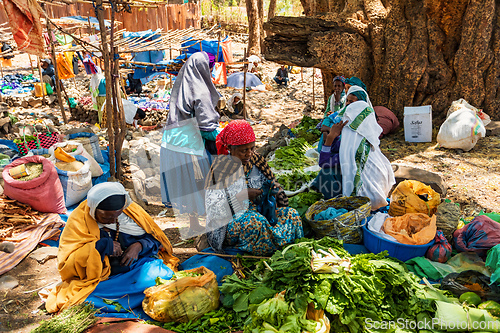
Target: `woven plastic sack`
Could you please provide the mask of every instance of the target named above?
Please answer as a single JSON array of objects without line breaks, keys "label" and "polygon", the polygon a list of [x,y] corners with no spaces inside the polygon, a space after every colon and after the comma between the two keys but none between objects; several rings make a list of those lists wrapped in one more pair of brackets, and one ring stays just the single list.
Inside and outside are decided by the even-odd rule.
[{"label": "woven plastic sack", "polygon": [[420,213],[409,213],[402,216],[392,217],[387,218],[384,223],[383,229],[385,233],[395,238],[399,242],[403,244],[414,245],[424,245],[429,243],[435,238],[437,230],[436,227],[436,216],[429,217],[428,215]]},{"label": "woven plastic sack", "polygon": [[208,312],[217,309],[219,305],[219,298],[220,296],[216,276],[212,271],[202,266],[191,270],[183,271],[186,273],[198,273],[202,276],[188,276],[169,281],[165,284],[148,288],[144,291],[145,297],[142,304],[144,312],[155,320],[162,322],[186,322],[198,319]]},{"label": "woven plastic sack", "polygon": [[[330,236],[342,240],[346,243],[356,244],[362,242],[362,228],[366,223],[366,218],[370,215],[371,207],[370,199],[366,197],[341,197],[327,200],[321,200],[310,206],[305,215],[304,219],[311,227],[318,237]],[[330,207],[336,208],[344,208],[350,211],[331,220],[314,220],[314,216]]]},{"label": "woven plastic sack", "polygon": [[410,213],[423,213],[431,216],[435,214],[437,210],[437,208],[441,201],[440,195],[430,187],[418,181],[412,180],[406,180],[399,183],[391,195],[389,215],[394,216],[401,216]]},{"label": "woven plastic sack", "polygon": [[54,151],[59,147],[63,148],[69,145],[76,145],[76,150],[67,153],[72,156],[77,157],[75,156],[80,155],[84,157],[88,160],[91,174],[92,177],[98,177],[102,175],[103,171],[101,167],[97,162],[86,150],[80,142],[76,141],[67,141],[61,142],[56,144],[49,149],[49,153],[52,155],[51,159],[54,159]]},{"label": "woven plastic sack", "polygon": [[441,230],[438,230],[434,240],[435,240],[434,245],[427,250],[426,257],[427,258],[433,261],[444,263],[448,261],[451,257],[452,249],[449,243]]},{"label": "woven plastic sack", "polygon": [[104,164],[104,160],[99,144],[99,140],[98,136],[92,133],[84,132],[78,132],[80,133],[69,134],[66,138],[70,141],[76,141],[80,142],[88,153],[100,164]]},{"label": "woven plastic sack", "polygon": [[[57,173],[63,189],[66,207],[69,207],[82,201],[86,196],[92,185],[92,179],[90,169],[90,164],[88,159],[80,155],[75,155],[75,159],[83,163],[83,167],[77,171],[67,171],[61,170],[56,167]],[[55,157],[51,157],[51,160],[54,164],[58,161]]]},{"label": "woven plastic sack", "polygon": [[[49,160],[41,156],[27,156],[18,159],[6,166],[2,174],[4,181],[4,194],[10,198],[29,205],[34,209],[42,212],[62,214],[66,213],[63,189],[55,167]],[[30,162],[43,164],[43,171],[40,176],[31,180],[27,181],[16,180],[11,177],[9,172],[11,168]]]},{"label": "woven plastic sack", "polygon": [[494,221],[485,215],[475,217],[474,220],[469,223],[462,228],[455,231],[453,235],[455,248],[460,252],[476,252],[479,256],[484,257],[487,255],[488,250],[500,243],[500,227],[499,223]]}]

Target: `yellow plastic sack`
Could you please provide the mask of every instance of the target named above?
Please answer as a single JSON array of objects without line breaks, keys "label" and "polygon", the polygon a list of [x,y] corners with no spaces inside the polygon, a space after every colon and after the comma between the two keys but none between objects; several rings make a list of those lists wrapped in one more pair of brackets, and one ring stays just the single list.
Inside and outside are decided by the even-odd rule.
[{"label": "yellow plastic sack", "polygon": [[186,322],[200,318],[206,313],[218,308],[220,295],[215,274],[210,270],[204,267],[200,267],[191,270],[183,271],[186,273],[194,273],[203,274],[200,276],[188,276],[169,281],[165,284],[148,288],[144,292],[146,296],[142,304],[143,309],[145,313],[155,320],[162,322]]},{"label": "yellow plastic sack", "polygon": [[385,233],[395,238],[400,243],[412,245],[423,245],[428,243],[435,238],[437,230],[436,223],[436,216],[429,217],[428,215],[420,213],[409,213],[402,216],[387,218],[384,223],[383,228]]},{"label": "yellow plastic sack", "polygon": [[56,59],[59,78],[60,79],[62,80],[72,78],[76,76],[73,72],[72,66],[68,62],[67,58],[62,54],[57,54]]},{"label": "yellow plastic sack", "polygon": [[[435,214],[441,201],[440,195],[430,187],[418,181],[412,180],[405,180],[396,187],[391,196],[391,200],[389,212],[389,215],[394,216],[401,216],[408,213],[423,213],[431,216]],[[427,196],[427,201],[420,198]]]}]

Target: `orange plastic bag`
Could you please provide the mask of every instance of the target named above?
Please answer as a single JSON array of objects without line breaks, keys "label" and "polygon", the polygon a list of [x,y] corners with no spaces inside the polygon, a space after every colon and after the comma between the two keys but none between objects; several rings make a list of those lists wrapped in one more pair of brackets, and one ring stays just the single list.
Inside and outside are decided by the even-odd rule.
[{"label": "orange plastic bag", "polygon": [[440,195],[430,187],[418,181],[412,180],[406,180],[398,184],[391,195],[391,200],[389,212],[389,215],[394,216],[401,216],[408,213],[423,213],[431,216],[435,214],[441,201]]},{"label": "orange plastic bag", "polygon": [[210,270],[202,266],[191,270],[181,271],[183,275],[192,273],[198,276],[187,276],[176,279],[169,280],[164,284],[147,288],[144,292],[146,296],[142,304],[143,309],[145,313],[155,320],[162,322],[187,322],[191,320],[196,320],[208,312],[218,308],[220,295],[215,274]]},{"label": "orange plastic bag", "polygon": [[400,243],[412,245],[423,245],[428,243],[433,240],[437,232],[436,221],[436,216],[429,217],[428,215],[420,213],[409,213],[402,216],[387,218],[384,223],[383,228],[385,233],[395,238]]}]

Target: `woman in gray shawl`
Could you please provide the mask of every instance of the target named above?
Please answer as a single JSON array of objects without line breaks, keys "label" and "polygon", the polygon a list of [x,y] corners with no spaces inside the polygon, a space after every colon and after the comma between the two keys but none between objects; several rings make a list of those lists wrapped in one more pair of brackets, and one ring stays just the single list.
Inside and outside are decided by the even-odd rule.
[{"label": "woman in gray shawl", "polygon": [[162,146],[160,156],[162,203],[173,206],[177,221],[189,217],[190,232],[181,236],[194,236],[202,233],[206,230],[199,224],[198,216],[205,214],[204,195],[204,180],[210,168],[211,160],[211,153],[216,154],[215,142],[218,131],[219,114],[215,109],[220,96],[212,82],[209,55],[204,52],[196,52],[188,59],[179,72],[172,89],[170,101],[170,109],[162,140]]}]

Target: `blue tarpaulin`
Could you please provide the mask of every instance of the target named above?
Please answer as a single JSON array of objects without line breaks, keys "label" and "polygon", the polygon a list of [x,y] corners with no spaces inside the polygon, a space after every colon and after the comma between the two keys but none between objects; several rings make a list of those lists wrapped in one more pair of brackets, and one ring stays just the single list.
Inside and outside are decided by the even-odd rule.
[{"label": "blue tarpaulin", "polygon": [[[70,20],[77,21],[80,23],[87,23],[89,22],[88,18],[80,16],[70,16],[66,17],[63,17],[59,19],[66,20]],[[99,23],[96,17],[90,17],[90,22],[91,26],[99,30]],[[108,20],[104,20],[105,26],[107,27],[111,27],[111,22]]]},{"label": "blue tarpaulin", "polygon": [[[243,88],[244,82],[244,77],[243,72],[237,72],[232,74],[227,77],[227,86],[230,87],[239,88]],[[258,77],[255,74],[246,72],[246,87],[255,87],[261,85],[262,85],[262,83]]]},{"label": "blue tarpaulin", "polygon": [[[218,40],[203,40],[201,43],[201,50],[199,41],[190,38],[181,44],[182,47],[189,47],[185,51],[189,57],[194,53],[199,52],[202,50],[215,56],[217,56],[217,50]],[[226,41],[230,37],[227,37],[219,43],[219,53],[218,62],[225,62],[223,55],[222,43]],[[183,59],[184,55],[177,57]]]}]

